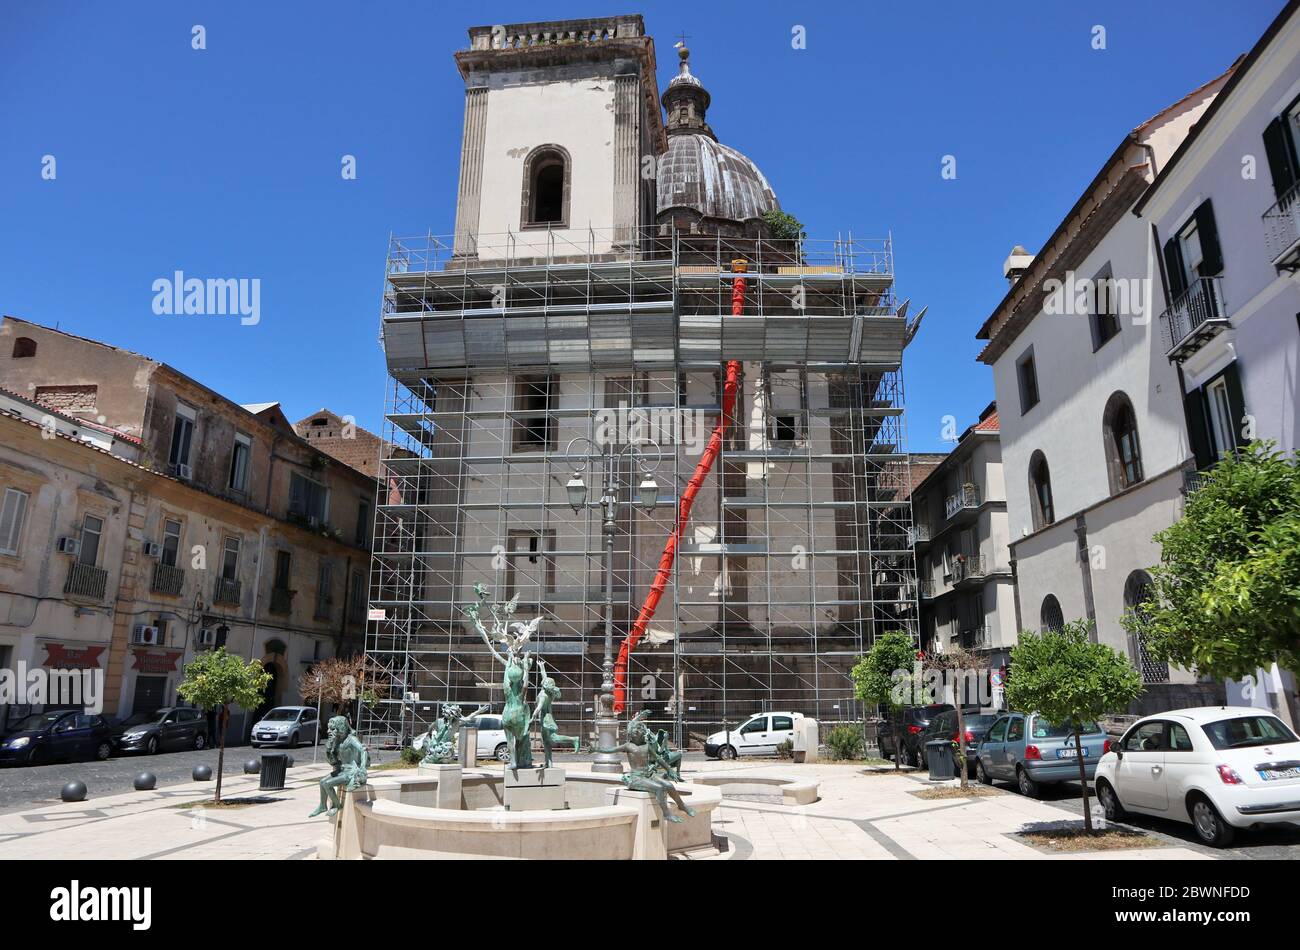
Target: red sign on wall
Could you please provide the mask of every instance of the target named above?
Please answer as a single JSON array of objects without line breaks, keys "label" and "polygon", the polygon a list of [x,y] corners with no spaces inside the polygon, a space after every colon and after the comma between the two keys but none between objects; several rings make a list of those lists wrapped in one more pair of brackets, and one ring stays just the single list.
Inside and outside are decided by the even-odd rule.
[{"label": "red sign on wall", "polygon": [[47,668],[70,669],[100,669],[100,658],[107,646],[102,645],[92,645],[46,642],[41,644],[48,653],[42,665]]},{"label": "red sign on wall", "polygon": [[182,650],[152,650],[144,648],[137,648],[132,651],[135,662],[133,669],[142,673],[154,675],[175,672],[177,661],[182,654]]}]

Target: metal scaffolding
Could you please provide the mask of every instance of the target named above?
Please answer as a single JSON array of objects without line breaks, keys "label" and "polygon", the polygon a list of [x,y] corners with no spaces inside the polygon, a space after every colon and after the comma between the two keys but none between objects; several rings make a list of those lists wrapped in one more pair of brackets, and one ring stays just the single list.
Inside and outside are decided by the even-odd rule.
[{"label": "metal scaffolding", "polygon": [[[471,248],[434,235],[390,242],[382,321],[390,377],[370,601],[385,617],[368,623],[367,653],[394,675],[394,689],[361,723],[376,741],[396,741],[425,725],[444,701],[468,707],[499,701],[499,669],[461,610],[481,582],[500,600],[519,595],[518,617],[543,616],[534,645],[564,693],[554,712],[564,732],[589,735],[601,678],[604,612],[601,523],[597,512],[571,509],[564,486],[577,468],[591,484],[597,457],[571,449],[577,439],[639,443],[658,457],[659,503],[647,511],[636,500],[637,474],[625,455],[614,555],[615,636],[623,638],[645,597],[676,514],[676,501],[720,415],[723,365],[743,360],[742,390],[719,460],[694,507],[664,600],[629,665],[627,717],[644,709],[683,746],[759,710],[795,710],[828,724],[862,718],[847,672],[879,631],[918,630],[901,365],[906,330],[893,291],[890,241],[784,241],[699,235],[655,227],[638,234],[543,231],[476,237]],[[730,316],[732,260],[748,261],[744,316]]]}]

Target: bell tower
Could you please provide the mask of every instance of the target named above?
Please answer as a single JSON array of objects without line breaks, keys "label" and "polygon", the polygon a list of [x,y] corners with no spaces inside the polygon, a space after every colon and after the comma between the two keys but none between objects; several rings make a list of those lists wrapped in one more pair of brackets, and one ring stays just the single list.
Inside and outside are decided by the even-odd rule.
[{"label": "bell tower", "polygon": [[469,29],[470,48],[454,54],[466,91],[455,239],[457,257],[488,260],[506,255],[505,244],[514,243],[514,257],[535,246],[538,257],[601,254],[633,245],[641,228],[654,224],[655,176],[641,174],[667,145],[657,95],[654,46],[639,15],[476,27]]}]

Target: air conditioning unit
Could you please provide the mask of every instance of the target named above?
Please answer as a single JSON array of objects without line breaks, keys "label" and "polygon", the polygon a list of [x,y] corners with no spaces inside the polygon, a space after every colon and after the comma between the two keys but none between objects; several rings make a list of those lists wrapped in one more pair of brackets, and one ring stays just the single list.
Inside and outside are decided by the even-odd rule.
[{"label": "air conditioning unit", "polygon": [[159,543],[145,541],[143,547],[144,555],[151,558],[160,558],[162,551],[162,547]]},{"label": "air conditioning unit", "polygon": [[132,643],[137,645],[156,646],[160,644],[160,631],[158,627],[141,624],[134,625],[132,633]]},{"label": "air conditioning unit", "polygon": [[216,630],[213,628],[203,628],[196,634],[197,645],[202,646],[214,646],[216,642]]},{"label": "air conditioning unit", "polygon": [[57,542],[57,549],[58,553],[75,556],[79,553],[79,540],[72,537],[60,537]]},{"label": "air conditioning unit", "polygon": [[192,469],[190,465],[177,463],[174,467],[174,474],[180,479],[188,481],[192,479]]}]

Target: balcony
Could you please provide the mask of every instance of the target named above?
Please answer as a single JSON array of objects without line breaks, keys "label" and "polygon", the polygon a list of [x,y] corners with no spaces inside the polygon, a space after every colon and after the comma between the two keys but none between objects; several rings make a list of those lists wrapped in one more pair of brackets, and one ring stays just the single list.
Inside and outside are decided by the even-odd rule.
[{"label": "balcony", "polygon": [[103,600],[106,592],[107,570],[73,560],[70,566],[63,593],[71,596],[99,601]]},{"label": "balcony", "polygon": [[268,610],[273,613],[284,614],[290,614],[293,596],[297,591],[276,587],[271,589],[271,598]]},{"label": "balcony", "polygon": [[959,491],[945,500],[945,514],[947,518],[951,519],[964,510],[972,510],[979,507],[981,503],[981,494],[978,486],[971,484],[966,484]]},{"label": "balcony", "polygon": [[332,614],[332,610],[333,600],[328,598],[324,600],[317,600],[314,613],[314,619],[318,621],[330,621]]},{"label": "balcony", "polygon": [[935,596],[935,584],[933,580],[919,580],[918,587],[919,598],[924,601],[927,600],[933,600]]},{"label": "balcony", "polygon": [[918,545],[927,544],[931,539],[931,529],[929,525],[919,523],[908,529],[909,547],[914,547]]},{"label": "balcony", "polygon": [[1189,469],[1183,471],[1183,493],[1187,495],[1197,491],[1205,485],[1208,479],[1208,473]]},{"label": "balcony", "polygon": [[1167,357],[1178,362],[1184,361],[1230,325],[1223,305],[1219,277],[1198,279],[1161,314],[1162,334]]},{"label": "balcony", "polygon": [[987,649],[990,645],[989,630],[985,625],[962,630],[960,634],[960,643],[964,649]]},{"label": "balcony", "polygon": [[987,575],[988,568],[982,555],[974,555],[952,562],[952,583],[954,587],[965,581],[981,579]]},{"label": "balcony", "polygon": [[1265,247],[1271,263],[1278,270],[1293,272],[1300,268],[1300,182],[1290,188],[1262,217],[1265,235]]},{"label": "balcony", "polygon": [[213,603],[229,605],[238,607],[241,602],[241,583],[238,579],[218,577],[214,584]]},{"label": "balcony", "polygon": [[166,596],[180,596],[184,584],[185,570],[165,564],[160,561],[154,564],[151,586],[151,591]]}]

